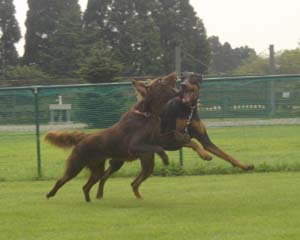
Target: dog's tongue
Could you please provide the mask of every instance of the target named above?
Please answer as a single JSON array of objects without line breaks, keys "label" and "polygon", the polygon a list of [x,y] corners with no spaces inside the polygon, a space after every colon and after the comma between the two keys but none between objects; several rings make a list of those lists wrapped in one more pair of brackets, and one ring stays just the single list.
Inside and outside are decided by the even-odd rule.
[{"label": "dog's tongue", "polygon": [[182,99],[183,103],[190,104],[193,100],[193,96],[192,95],[194,94],[190,93],[184,93],[183,98]]}]

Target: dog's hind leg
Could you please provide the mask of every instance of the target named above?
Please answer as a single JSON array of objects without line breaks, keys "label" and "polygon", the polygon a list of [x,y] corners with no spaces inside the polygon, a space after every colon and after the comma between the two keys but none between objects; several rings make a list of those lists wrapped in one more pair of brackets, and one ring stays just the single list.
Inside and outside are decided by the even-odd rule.
[{"label": "dog's hind leg", "polygon": [[101,163],[96,162],[99,164],[96,166],[89,166],[90,172],[91,170],[91,175],[89,179],[85,185],[84,184],[83,190],[86,202],[90,202],[90,196],[89,194],[90,190],[94,184],[98,182],[103,175],[104,173],[105,164],[105,160],[103,160],[99,162]]},{"label": "dog's hind leg", "polygon": [[115,159],[113,157],[113,159],[109,161],[110,165],[107,170],[106,170],[101,178],[100,182],[99,183],[98,191],[96,197],[98,199],[99,199],[103,198],[104,188],[104,186],[108,178],[111,176],[123,166],[124,162],[123,160]]},{"label": "dog's hind leg", "polygon": [[132,186],[133,191],[135,195],[138,199],[141,199],[142,197],[139,191],[139,187],[143,181],[144,181],[152,174],[154,167],[154,154],[152,153],[146,153],[148,154],[144,154],[140,157],[142,170],[141,172],[131,184]]},{"label": "dog's hind leg", "polygon": [[72,153],[68,160],[67,166],[64,174],[62,178],[58,180],[53,188],[46,196],[48,198],[55,196],[56,192],[66,183],[78,175],[80,172],[85,166],[84,162],[78,157],[73,153]]}]

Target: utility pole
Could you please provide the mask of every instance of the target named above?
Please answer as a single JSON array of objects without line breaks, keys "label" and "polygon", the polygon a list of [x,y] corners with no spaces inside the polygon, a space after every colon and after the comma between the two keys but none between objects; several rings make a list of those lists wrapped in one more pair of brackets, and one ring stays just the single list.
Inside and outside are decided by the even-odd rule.
[{"label": "utility pole", "polygon": [[[175,49],[175,70],[177,75],[177,79],[179,79],[181,75],[181,60],[182,62],[181,55],[181,48],[180,46],[176,46]],[[183,152],[182,147],[179,151],[179,157],[180,165],[183,166]]]},{"label": "utility pole", "polygon": [[269,47],[269,68],[270,74],[274,75],[276,72],[275,61],[275,57],[274,57],[275,55],[274,46],[272,43]]},{"label": "utility pole", "polygon": [[181,60],[182,62],[181,57],[181,48],[180,46],[176,46],[175,49],[175,68],[177,75],[178,78],[181,74]]}]

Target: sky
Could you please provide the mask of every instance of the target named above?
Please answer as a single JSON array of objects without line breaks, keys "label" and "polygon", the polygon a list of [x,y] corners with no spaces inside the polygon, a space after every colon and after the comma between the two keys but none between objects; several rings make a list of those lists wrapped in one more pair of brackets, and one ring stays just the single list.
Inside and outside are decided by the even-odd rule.
[{"label": "sky", "polygon": [[[275,51],[287,49],[295,49],[300,41],[300,0],[190,0],[191,5],[193,6],[197,14],[203,21],[208,36],[217,35],[222,43],[229,42],[232,47],[248,46],[255,49],[258,54],[266,52],[270,44],[275,44]],[[26,13],[28,9],[27,4],[27,0],[13,0],[16,7],[16,16],[21,28],[22,36],[24,36],[26,31],[24,23],[26,18]],[[21,56],[23,54],[24,38],[16,45]],[[83,12],[87,4],[87,0],[79,0]]]}]

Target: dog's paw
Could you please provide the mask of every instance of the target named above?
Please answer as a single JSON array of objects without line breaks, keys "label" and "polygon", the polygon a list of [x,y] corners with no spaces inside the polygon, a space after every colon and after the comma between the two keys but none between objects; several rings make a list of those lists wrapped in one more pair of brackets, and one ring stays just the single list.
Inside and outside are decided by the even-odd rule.
[{"label": "dog's paw", "polygon": [[254,165],[250,164],[252,165],[247,165],[243,167],[243,170],[248,171],[254,170],[255,166],[254,168]]},{"label": "dog's paw", "polygon": [[203,154],[202,159],[206,161],[211,161],[213,158],[211,155],[207,154],[205,155],[204,156]]}]

